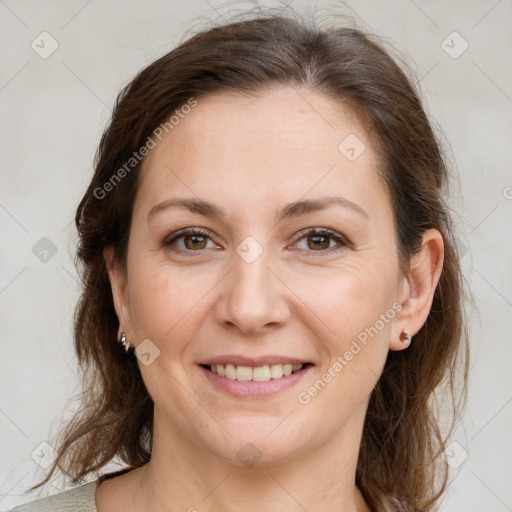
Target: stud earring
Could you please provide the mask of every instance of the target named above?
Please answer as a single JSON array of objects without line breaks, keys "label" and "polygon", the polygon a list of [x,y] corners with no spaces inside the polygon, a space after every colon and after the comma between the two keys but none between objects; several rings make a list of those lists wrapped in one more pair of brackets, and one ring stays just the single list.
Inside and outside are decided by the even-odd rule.
[{"label": "stud earring", "polygon": [[412,339],[412,337],[411,335],[407,330],[403,329],[402,330],[399,337],[399,338],[402,343],[410,343]]},{"label": "stud earring", "polygon": [[118,341],[119,345],[123,347],[126,354],[129,350],[131,345],[129,341],[127,341],[125,332],[122,332],[121,336],[121,340]]}]

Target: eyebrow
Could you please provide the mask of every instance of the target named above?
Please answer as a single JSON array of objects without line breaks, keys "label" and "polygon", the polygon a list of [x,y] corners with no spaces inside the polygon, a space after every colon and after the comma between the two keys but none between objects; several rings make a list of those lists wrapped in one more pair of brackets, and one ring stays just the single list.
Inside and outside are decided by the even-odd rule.
[{"label": "eyebrow", "polygon": [[[368,218],[370,217],[367,212],[357,204],[347,199],[340,197],[327,197],[314,200],[306,200],[293,202],[286,205],[279,211],[277,216],[279,221],[288,218],[295,217],[322,210],[335,205],[348,208]],[[179,208],[211,218],[217,218],[224,220],[228,217],[225,210],[218,206],[206,201],[195,198],[176,198],[164,200],[152,207],[147,216],[148,221],[153,217],[159,213],[170,208]]]}]

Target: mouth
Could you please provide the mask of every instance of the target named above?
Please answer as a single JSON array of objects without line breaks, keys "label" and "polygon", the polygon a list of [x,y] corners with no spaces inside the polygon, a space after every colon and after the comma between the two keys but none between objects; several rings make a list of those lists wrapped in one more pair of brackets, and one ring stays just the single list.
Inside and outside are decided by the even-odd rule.
[{"label": "mouth", "polygon": [[231,357],[227,358],[217,358],[197,366],[205,378],[209,388],[226,395],[240,399],[268,399],[294,387],[312,371],[315,365],[298,360],[291,360],[279,357],[264,357],[257,359],[250,359],[242,357]]},{"label": "mouth", "polygon": [[276,364],[257,366],[250,366],[230,364],[202,364],[201,366],[210,372],[226,379],[241,381],[248,382],[246,381],[263,382],[278,379],[299,373],[312,365],[311,363],[298,364],[288,363],[283,364]]}]

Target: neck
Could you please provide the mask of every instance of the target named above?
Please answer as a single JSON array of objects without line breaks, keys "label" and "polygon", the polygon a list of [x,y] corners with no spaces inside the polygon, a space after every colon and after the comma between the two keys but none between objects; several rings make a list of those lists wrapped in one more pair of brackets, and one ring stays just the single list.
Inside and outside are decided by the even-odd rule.
[{"label": "neck", "polygon": [[331,510],[350,512],[371,512],[355,484],[355,475],[364,415],[358,418],[352,417],[343,428],[327,442],[314,448],[286,459],[265,464],[261,461],[250,467],[236,465],[211,453],[166,425],[164,418],[155,407],[154,437],[151,461],[140,470],[139,478],[134,486],[134,509],[158,511],[180,510],[194,512],[214,512],[221,510],[228,512],[243,510],[249,512],[317,512]]}]

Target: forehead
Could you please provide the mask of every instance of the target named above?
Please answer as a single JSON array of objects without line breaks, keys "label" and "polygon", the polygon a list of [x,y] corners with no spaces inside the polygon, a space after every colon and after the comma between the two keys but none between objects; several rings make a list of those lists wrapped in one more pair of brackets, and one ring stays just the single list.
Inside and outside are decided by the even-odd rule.
[{"label": "forehead", "polygon": [[165,199],[172,193],[216,197],[221,200],[268,201],[274,199],[295,200],[306,194],[313,196],[332,191],[333,187],[350,196],[366,188],[369,201],[385,198],[384,186],[376,172],[377,164],[372,142],[352,110],[331,98],[302,88],[283,87],[248,97],[234,92],[224,92],[197,99],[197,105],[181,118],[148,155],[144,163],[138,195],[139,202],[149,204]]}]

